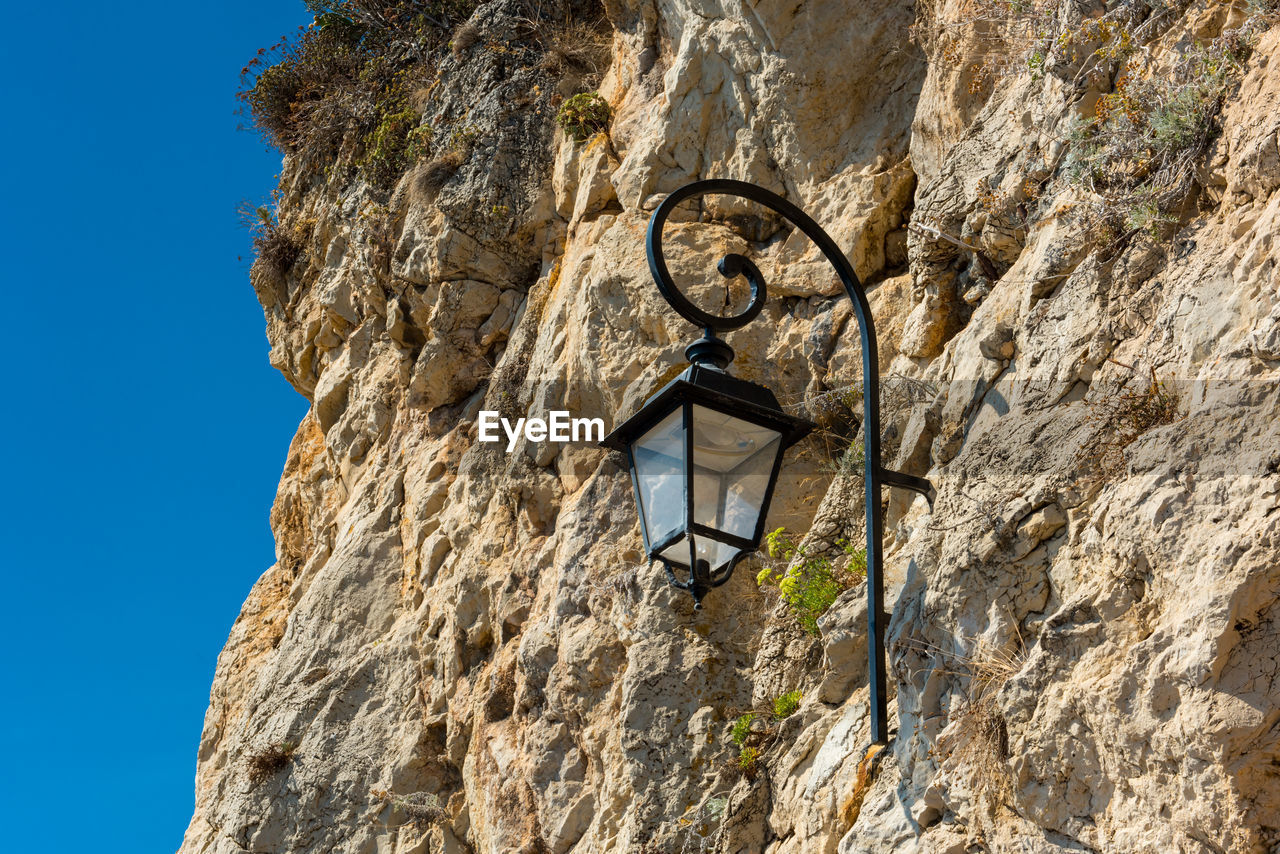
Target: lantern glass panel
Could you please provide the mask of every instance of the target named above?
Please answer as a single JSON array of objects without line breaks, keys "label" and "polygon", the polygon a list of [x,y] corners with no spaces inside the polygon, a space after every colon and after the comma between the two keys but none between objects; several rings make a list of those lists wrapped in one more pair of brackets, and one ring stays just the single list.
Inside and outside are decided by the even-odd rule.
[{"label": "lantern glass panel", "polygon": [[655,546],[676,530],[685,527],[684,490],[685,450],[686,446],[682,407],[678,407],[634,443],[632,450],[639,503],[648,543]]},{"label": "lantern glass panel", "polygon": [[699,405],[693,405],[693,522],[738,537],[754,540],[759,519],[765,503],[776,458],[781,451],[781,432]]},{"label": "lantern glass panel", "polygon": [[[697,559],[706,561],[712,570],[718,569],[735,557],[741,549],[735,546],[695,534],[694,536]],[[660,552],[660,557],[673,563],[687,567],[690,559],[689,536],[688,533]]]}]

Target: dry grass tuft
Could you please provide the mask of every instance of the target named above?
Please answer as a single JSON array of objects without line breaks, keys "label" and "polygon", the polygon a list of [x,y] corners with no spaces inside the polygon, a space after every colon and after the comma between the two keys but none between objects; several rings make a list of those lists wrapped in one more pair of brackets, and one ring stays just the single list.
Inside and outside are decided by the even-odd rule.
[{"label": "dry grass tuft", "polygon": [[[1150,429],[1177,421],[1179,402],[1178,393],[1156,377],[1155,370],[1151,368],[1146,387],[1138,391],[1124,391],[1129,377],[1114,387],[1105,390],[1089,403],[1091,409],[1090,420],[1098,429],[1094,440],[1082,447],[1077,456],[1078,463],[1095,465],[1099,477],[1109,480],[1123,474],[1126,466],[1124,450]],[[1110,360],[1135,373],[1133,367]]]},{"label": "dry grass tuft", "polygon": [[997,701],[999,690],[1018,669],[1012,660],[981,646],[973,658],[969,695],[953,705],[950,725],[939,739],[936,748],[948,762],[966,773],[975,791],[991,800],[1002,801],[1009,793],[1010,787],[1006,764],[1009,757],[1007,725]]},{"label": "dry grass tuft", "polygon": [[468,159],[479,133],[471,126],[457,126],[436,150],[435,156],[422,167],[416,180],[417,190],[429,199],[434,198],[449,180]]},{"label": "dry grass tuft", "polygon": [[[1010,773],[1007,764],[1009,753],[1007,724],[998,699],[1003,687],[1023,668],[1026,650],[1019,634],[1015,648],[1012,652],[979,640],[969,656],[947,654],[960,665],[955,673],[968,679],[967,691],[952,702],[949,725],[939,737],[931,753],[945,766],[952,769],[971,786],[974,792],[991,806],[1005,802],[1011,793]],[[930,648],[936,653],[943,650]]]},{"label": "dry grass tuft", "polygon": [[420,190],[429,197],[435,196],[458,170],[466,158],[465,152],[458,150],[448,150],[430,161],[424,166],[418,179]]},{"label": "dry grass tuft", "polygon": [[270,778],[285,768],[297,755],[297,744],[293,742],[282,742],[276,744],[272,744],[249,757],[249,780],[252,785],[257,785]]},{"label": "dry grass tuft", "polygon": [[446,823],[449,819],[448,812],[441,806],[439,798],[435,794],[419,792],[401,796],[384,790],[375,789],[371,792],[374,796],[391,805],[394,810],[404,815],[406,819],[404,823],[420,831],[425,831],[438,824]]},{"label": "dry grass tuft", "polygon": [[582,87],[593,88],[601,78],[611,61],[612,31],[605,19],[594,20],[574,20],[556,26],[539,28],[538,36],[545,52],[540,67],[562,79],[571,77],[577,79]]},{"label": "dry grass tuft", "polygon": [[467,21],[455,33],[451,42],[451,52],[456,57],[460,57],[464,54],[473,46],[480,41],[482,34],[480,27],[474,21]]}]

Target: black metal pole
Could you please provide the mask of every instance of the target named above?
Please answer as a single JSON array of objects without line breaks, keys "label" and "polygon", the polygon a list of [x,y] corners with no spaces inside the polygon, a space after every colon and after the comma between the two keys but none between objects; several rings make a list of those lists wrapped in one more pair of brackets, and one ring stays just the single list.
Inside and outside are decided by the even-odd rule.
[{"label": "black metal pole", "polygon": [[[671,278],[661,251],[661,229],[674,207],[686,199],[714,194],[730,195],[748,199],[771,209],[788,219],[815,243],[835,269],[853,305],[859,328],[863,365],[864,421],[862,427],[865,463],[864,480],[865,492],[868,640],[872,738],[875,743],[884,744],[888,742],[887,698],[887,672],[884,638],[887,617],[884,610],[881,491],[882,483],[900,486],[924,494],[932,506],[933,487],[926,479],[882,468],[881,461],[878,357],[873,319],[863,286],[845,255],[831,237],[816,222],[795,205],[756,184],[726,179],[712,179],[689,183],[670,194],[653,213],[645,241],[650,269],[660,290],[670,300],[673,293],[683,302]],[[742,271],[752,283],[752,318],[758,313],[764,301],[765,286],[757,268],[740,256],[733,255],[721,260],[720,271],[728,277]]]}]

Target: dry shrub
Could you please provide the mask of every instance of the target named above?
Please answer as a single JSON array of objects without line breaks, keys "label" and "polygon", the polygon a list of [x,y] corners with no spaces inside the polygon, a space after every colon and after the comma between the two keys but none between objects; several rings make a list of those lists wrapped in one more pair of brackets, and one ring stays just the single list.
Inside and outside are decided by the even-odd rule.
[{"label": "dry shrub", "polygon": [[[861,383],[845,385],[805,394],[798,406],[794,407],[795,414],[812,420],[817,426],[811,440],[822,447],[825,459],[822,468],[840,476],[862,478],[864,473],[865,452],[863,439],[859,436],[864,404]],[[938,390],[935,384],[898,373],[890,373],[882,377],[879,389],[882,432],[881,456],[885,459],[891,459],[900,442],[901,430],[887,431],[888,426],[905,424],[909,417],[935,398]]]},{"label": "dry shrub", "polygon": [[1096,236],[1102,243],[1112,243],[1132,233],[1145,232],[1157,239],[1182,220],[1188,203],[1199,185],[1199,165],[1220,130],[1219,118],[1227,94],[1241,75],[1252,39],[1247,27],[1230,31],[1203,48],[1198,46],[1177,54],[1172,68],[1152,67],[1137,54],[1123,62],[1112,91],[1098,99],[1094,116],[1074,131],[1068,164],[1070,181],[1090,193]]},{"label": "dry shrub", "polygon": [[298,30],[294,37],[284,37],[271,47],[262,49],[241,71],[241,90],[238,97],[248,118],[268,142],[286,152],[305,150],[325,154],[340,142],[348,127],[365,119],[363,106],[370,94],[362,77],[371,56],[360,30],[334,22]]},{"label": "dry shrub", "polygon": [[[1101,387],[1097,396],[1089,402],[1090,420],[1097,429],[1094,439],[1078,451],[1077,461],[1082,464],[1095,466],[1098,474],[1106,480],[1124,474],[1126,464],[1124,450],[1150,429],[1176,421],[1179,408],[1179,394],[1157,378],[1154,369],[1150,368],[1145,388],[1137,391],[1126,391],[1125,387],[1130,377],[1115,385]],[[1131,376],[1137,374],[1131,366],[1121,365],[1131,371]]]},{"label": "dry shrub", "polygon": [[417,189],[428,201],[435,197],[466,161],[470,152],[470,147],[447,148],[428,161],[419,171],[416,179]]},{"label": "dry shrub", "polygon": [[443,139],[435,149],[435,155],[420,170],[416,179],[418,191],[428,198],[433,198],[469,157],[479,133],[474,127],[465,125],[455,127],[448,137]]},{"label": "dry shrub", "polygon": [[441,806],[439,798],[434,793],[418,792],[400,796],[384,790],[374,789],[371,793],[376,797],[392,806],[393,810],[405,816],[405,824],[424,832],[433,826],[447,822],[449,818],[447,811]]},{"label": "dry shrub", "polygon": [[308,2],[308,6],[316,15],[314,23],[262,50],[242,69],[240,99],[243,111],[268,142],[285,152],[299,155],[309,162],[326,163],[350,155],[357,142],[375,151],[374,179],[384,184],[411,140],[407,136],[417,124],[416,117],[407,115],[408,94],[427,72],[429,53],[475,10],[478,0],[341,0],[337,2]]},{"label": "dry shrub", "polygon": [[249,227],[256,258],[274,278],[281,279],[304,254],[306,235],[302,229],[286,227],[280,224],[274,212],[268,205],[255,206],[243,202],[239,211],[242,221]]},{"label": "dry shrub", "polygon": [[282,742],[269,745],[265,748],[250,756],[248,760],[249,774],[249,780],[252,785],[258,785],[284,769],[293,759],[297,754],[297,744],[292,742]]},{"label": "dry shrub", "polygon": [[612,31],[605,19],[601,17],[593,20],[571,20],[565,23],[540,29],[539,39],[544,51],[541,67],[561,78],[574,77],[585,87],[594,87],[601,78],[611,61]]},{"label": "dry shrub", "polygon": [[259,259],[276,273],[282,275],[288,271],[302,254],[303,248],[295,236],[287,230],[277,226],[262,229],[252,240]]},{"label": "dry shrub", "polygon": [[420,190],[429,197],[435,196],[458,170],[466,158],[466,154],[463,150],[450,149],[429,161],[423,168],[418,178]]},{"label": "dry shrub", "polygon": [[562,16],[553,16],[542,0],[525,0],[525,13],[517,22],[517,32],[520,38],[532,41],[542,52],[540,67],[562,79],[575,79],[580,87],[593,87],[604,73],[611,59],[612,31],[601,0],[570,0]]}]

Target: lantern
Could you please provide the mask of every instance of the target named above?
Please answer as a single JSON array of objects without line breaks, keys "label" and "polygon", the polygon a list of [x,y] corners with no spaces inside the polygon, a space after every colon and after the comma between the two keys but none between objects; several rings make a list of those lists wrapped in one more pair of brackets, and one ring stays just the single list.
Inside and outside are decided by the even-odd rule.
[{"label": "lantern", "polygon": [[642,408],[603,440],[605,446],[626,453],[648,558],[664,563],[673,584],[692,593],[698,607],[706,591],[727,581],[738,561],[758,548],[784,452],[811,431],[812,424],[784,413],[773,393],[763,386],[735,377],[704,361],[692,365],[648,399]]}]

